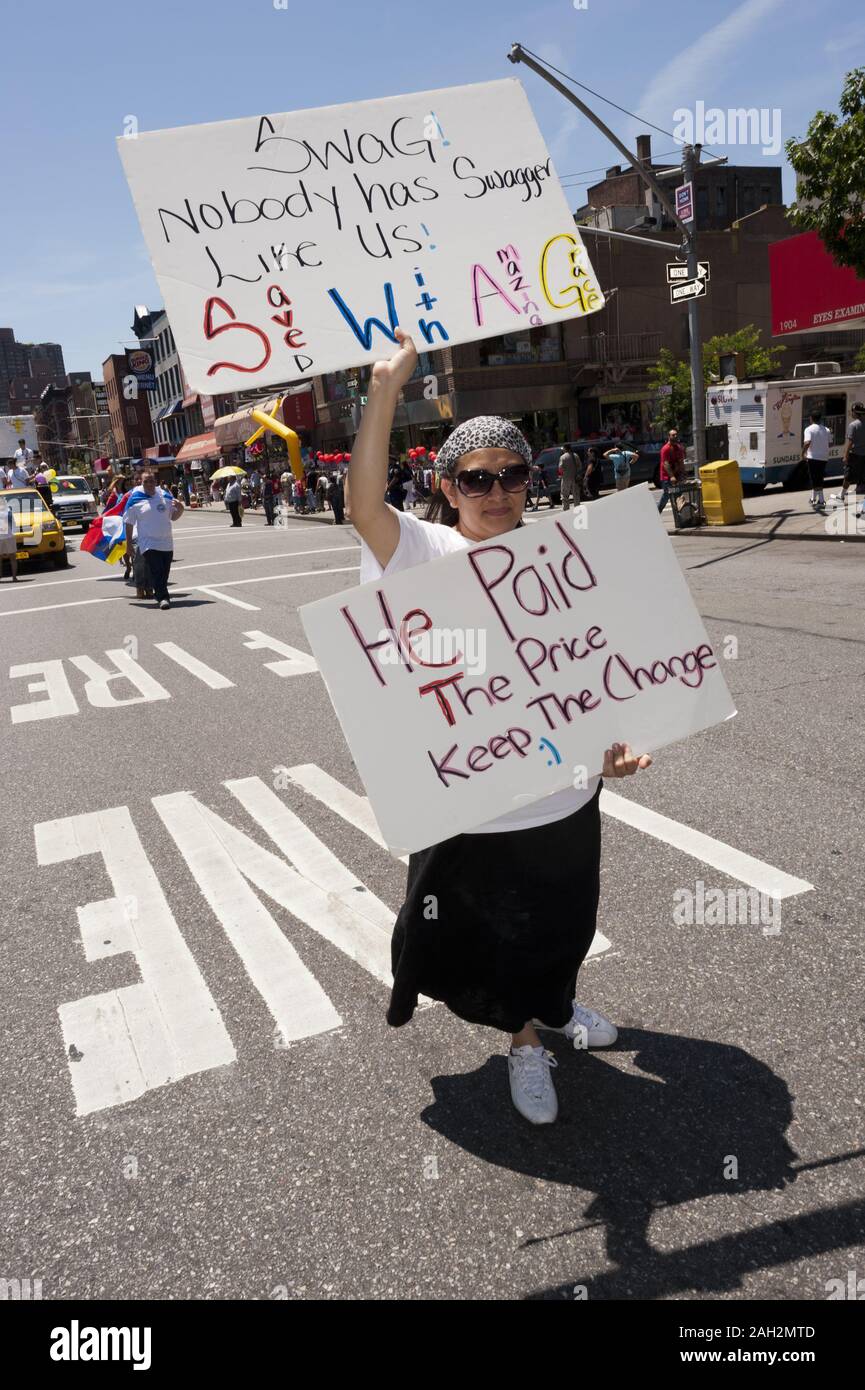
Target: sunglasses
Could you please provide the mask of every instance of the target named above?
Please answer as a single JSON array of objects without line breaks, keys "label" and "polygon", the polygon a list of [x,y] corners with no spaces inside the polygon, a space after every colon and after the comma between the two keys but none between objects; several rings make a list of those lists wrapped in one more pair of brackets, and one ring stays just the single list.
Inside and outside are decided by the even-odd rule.
[{"label": "sunglasses", "polygon": [[454,481],[461,492],[468,497],[479,497],[488,495],[497,479],[505,492],[516,493],[527,488],[529,480],[529,468],[526,463],[505,466],[495,473],[482,469],[467,469],[457,475]]}]

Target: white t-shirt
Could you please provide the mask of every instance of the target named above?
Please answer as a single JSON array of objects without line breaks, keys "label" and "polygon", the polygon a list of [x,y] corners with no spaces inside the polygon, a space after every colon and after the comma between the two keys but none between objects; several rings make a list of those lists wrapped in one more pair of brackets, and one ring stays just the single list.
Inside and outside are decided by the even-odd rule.
[{"label": "white t-shirt", "polygon": [[23,451],[20,447],[15,450],[14,459],[15,466],[27,470],[31,467],[33,459],[33,451],[26,445]]},{"label": "white t-shirt", "polygon": [[[383,570],[365,541],[361,541],[360,583],[381,578],[453,552],[470,548],[471,543],[453,527],[425,521],[411,513],[404,513],[391,508],[400,525],[400,538],[396,549],[387,566]],[[586,789],[565,788],[472,829],[471,834],[499,833],[534,828],[565,818],[590,801],[595,794],[600,778],[590,778]]]},{"label": "white t-shirt", "polygon": [[17,487],[26,486],[30,481],[28,472],[23,464],[17,463],[8,470],[8,477],[13,487]]},{"label": "white t-shirt", "polygon": [[141,500],[128,507],[123,516],[124,523],[128,525],[135,524],[135,538],[139,550],[143,553],[150,549],[165,551],[173,551],[172,523],[170,517],[174,499],[168,494],[157,488],[153,496]]},{"label": "white t-shirt", "polygon": [[816,461],[827,461],[829,457],[829,451],[831,438],[828,429],[821,424],[813,423],[804,430],[805,450],[805,456]]}]

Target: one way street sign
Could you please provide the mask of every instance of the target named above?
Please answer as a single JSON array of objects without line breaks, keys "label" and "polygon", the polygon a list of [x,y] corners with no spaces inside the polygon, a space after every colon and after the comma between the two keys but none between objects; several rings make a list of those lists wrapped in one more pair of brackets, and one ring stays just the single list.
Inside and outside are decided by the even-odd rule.
[{"label": "one way street sign", "polygon": [[[666,264],[667,284],[680,283],[688,280],[689,274],[687,265],[680,262]],[[708,262],[698,261],[697,279],[708,281],[710,277],[710,266]]]},{"label": "one way street sign", "polygon": [[707,287],[705,279],[687,280],[680,283],[670,285],[670,294],[671,304],[703,296],[706,294]]}]

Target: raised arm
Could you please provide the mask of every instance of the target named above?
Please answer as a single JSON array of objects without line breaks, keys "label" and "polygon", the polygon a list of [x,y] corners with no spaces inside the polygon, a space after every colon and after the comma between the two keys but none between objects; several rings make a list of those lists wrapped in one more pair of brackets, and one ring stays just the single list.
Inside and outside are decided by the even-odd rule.
[{"label": "raised arm", "polygon": [[367,404],[364,409],[359,431],[352,448],[348,475],[350,487],[351,519],[354,527],[369,547],[380,565],[386,566],[398,546],[400,530],[397,512],[384,501],[386,485],[390,433],[400,391],[415,370],[417,353],[411,338],[401,330],[397,329],[398,350],[390,359],[374,363],[371,374]]}]

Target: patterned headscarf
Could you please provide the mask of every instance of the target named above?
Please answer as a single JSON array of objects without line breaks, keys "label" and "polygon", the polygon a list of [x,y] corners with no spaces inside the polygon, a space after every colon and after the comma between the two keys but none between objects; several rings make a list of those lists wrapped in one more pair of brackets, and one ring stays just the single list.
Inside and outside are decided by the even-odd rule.
[{"label": "patterned headscarf", "polygon": [[473,450],[484,448],[502,448],[521,455],[530,466],[532,459],[530,446],[521,432],[512,422],[498,416],[478,416],[465,421],[456,428],[437,452],[436,468],[439,473],[452,473],[460,457]]}]

